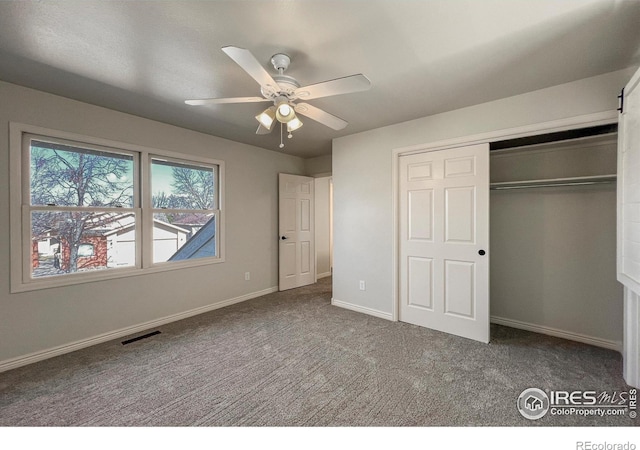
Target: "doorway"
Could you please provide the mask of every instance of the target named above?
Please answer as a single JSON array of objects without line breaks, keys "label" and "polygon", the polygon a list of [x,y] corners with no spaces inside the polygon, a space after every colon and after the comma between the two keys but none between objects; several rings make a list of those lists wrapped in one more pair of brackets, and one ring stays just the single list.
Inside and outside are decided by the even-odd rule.
[{"label": "doorway", "polygon": [[314,178],[315,186],[315,213],[316,263],[317,279],[321,279],[332,275],[333,260],[333,185],[331,176],[320,177]]}]

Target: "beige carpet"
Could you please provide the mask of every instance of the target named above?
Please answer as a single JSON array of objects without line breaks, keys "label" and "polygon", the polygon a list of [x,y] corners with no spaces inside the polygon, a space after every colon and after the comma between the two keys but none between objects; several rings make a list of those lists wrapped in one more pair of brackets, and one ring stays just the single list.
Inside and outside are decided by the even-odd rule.
[{"label": "beige carpet", "polygon": [[487,345],[402,323],[396,323],[331,306],[331,279],[325,279],[312,286],[266,296],[161,327],[160,334],[122,346],[121,339],[0,374],[0,426],[182,426],[465,426],[469,425],[544,426],[637,425],[627,417],[546,416],[536,422],[523,418],[516,409],[516,399],[524,389],[623,391],[628,389],[621,376],[621,356],[616,352],[499,326],[492,326],[492,342]]}]

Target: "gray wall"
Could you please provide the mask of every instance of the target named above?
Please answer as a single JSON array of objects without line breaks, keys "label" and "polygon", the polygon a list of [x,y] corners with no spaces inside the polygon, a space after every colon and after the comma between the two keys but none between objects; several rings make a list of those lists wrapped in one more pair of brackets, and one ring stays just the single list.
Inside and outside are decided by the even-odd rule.
[{"label": "gray wall", "polygon": [[309,176],[317,177],[321,177],[331,175],[332,169],[332,155],[324,155],[317,157],[313,158],[305,159],[305,173]]},{"label": "gray wall", "polygon": [[[491,316],[520,323],[524,325],[568,332],[574,335],[601,340],[598,344],[613,347],[619,346],[622,339],[622,285],[616,281],[616,188],[614,184],[574,187],[562,187],[491,191],[490,222],[491,251],[490,256]],[[615,174],[617,145],[613,137],[604,142],[599,138],[577,142],[572,145],[562,143],[491,153],[491,181],[496,182],[594,175]]]},{"label": "gray wall", "polygon": [[[392,314],[394,293],[393,282],[395,263],[393,258],[394,224],[392,193],[392,150],[401,147],[423,145],[441,140],[457,138],[613,110],[617,107],[617,95],[635,70],[630,69],[619,71],[500,100],[336,139],[333,148],[334,216],[334,259],[333,298],[357,309],[388,317]],[[359,291],[358,280],[366,280],[367,291]]]},{"label": "gray wall", "polygon": [[[304,161],[299,158],[210,136],[5,83],[0,81],[0,233],[5,238],[0,247],[0,363],[76,342],[83,342],[100,335],[272,288],[278,285],[277,246],[277,173],[304,174]],[[8,243],[9,223],[8,125],[11,121],[182,153],[224,160],[226,164],[225,208],[226,224],[226,263],[99,282],[13,294],[9,294],[10,260]],[[244,281],[244,274],[251,271],[251,281]]]}]

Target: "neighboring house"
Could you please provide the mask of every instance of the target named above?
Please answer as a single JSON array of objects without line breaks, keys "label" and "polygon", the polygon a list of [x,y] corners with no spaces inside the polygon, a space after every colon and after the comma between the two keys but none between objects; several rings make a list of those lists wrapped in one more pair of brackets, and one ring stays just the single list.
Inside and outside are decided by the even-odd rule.
[{"label": "neighboring house", "polygon": [[[107,253],[108,257],[107,264],[108,267],[118,267],[135,265],[135,225],[133,222],[114,229],[105,234],[107,246]],[[181,227],[175,226],[166,222],[154,219],[153,238],[153,248],[154,262],[161,262],[169,260],[171,256],[185,244],[189,238],[189,230]]]},{"label": "neighboring house", "polygon": [[37,254],[45,256],[53,256],[59,247],[59,242],[57,238],[51,235],[49,231],[37,241]]},{"label": "neighboring house", "polygon": [[[45,233],[55,237],[54,239],[46,237],[34,237],[32,248],[32,268],[36,269],[40,267],[42,258],[52,257],[59,249],[60,253],[60,270],[67,271],[70,266],[70,246],[67,240],[58,236],[55,230],[49,230]],[[83,240],[78,249],[78,256],[77,265],[78,269],[86,269],[103,267],[107,267],[107,249],[105,237],[98,232],[94,233],[85,233]],[[48,242],[55,239],[58,244],[49,246]],[[45,251],[41,252],[44,247]]]},{"label": "neighboring house", "polygon": [[188,230],[189,230],[189,238],[196,234],[204,225],[202,223],[202,214],[185,214],[182,215],[172,222],[172,224]]},{"label": "neighboring house", "polygon": [[154,262],[162,262],[167,261],[188,241],[189,230],[166,223],[158,220],[154,220],[153,239],[153,258]]},{"label": "neighboring house", "polygon": [[[100,216],[95,225],[86,229],[83,236],[83,240],[78,249],[78,255],[77,266],[79,270],[99,268],[110,268],[131,266],[135,265],[136,250],[135,245],[135,219],[132,213],[126,214],[107,214]],[[153,236],[154,246],[154,262],[168,261],[188,240],[191,231],[159,220],[154,220]],[[58,236],[56,230],[48,230],[42,235],[35,238],[32,250],[32,265],[34,269],[39,267],[41,257],[52,256],[60,247],[60,270],[67,271],[70,266],[70,245],[65,239]]]}]

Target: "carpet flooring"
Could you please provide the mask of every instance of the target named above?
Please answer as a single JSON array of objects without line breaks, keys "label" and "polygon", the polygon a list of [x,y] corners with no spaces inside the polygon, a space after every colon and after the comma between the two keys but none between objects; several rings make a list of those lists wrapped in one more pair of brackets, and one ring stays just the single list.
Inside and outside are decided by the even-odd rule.
[{"label": "carpet flooring", "polygon": [[492,341],[488,345],[399,322],[392,322],[332,306],[330,277],[311,286],[265,296],[160,327],[160,334],[125,345],[119,339],[0,374],[0,426],[437,426],[635,426],[638,422],[626,416],[550,416],[534,421],[523,418],[516,409],[517,398],[524,389],[623,391],[630,389],[621,378],[622,362],[618,352],[500,326],[491,326]]}]

